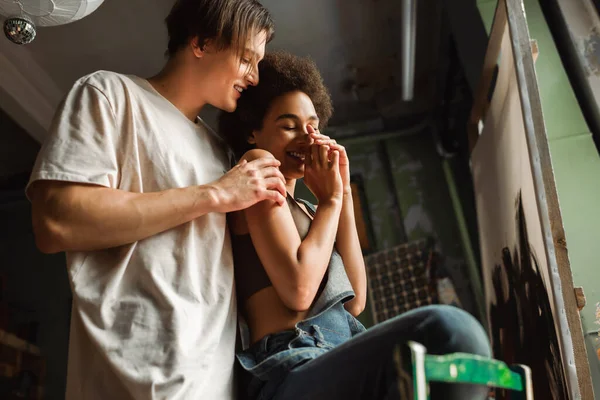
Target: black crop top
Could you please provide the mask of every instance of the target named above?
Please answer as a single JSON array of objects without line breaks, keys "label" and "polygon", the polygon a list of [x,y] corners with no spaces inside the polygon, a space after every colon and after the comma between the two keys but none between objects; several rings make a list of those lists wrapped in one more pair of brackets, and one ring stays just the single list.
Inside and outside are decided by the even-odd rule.
[{"label": "black crop top", "polygon": [[[238,302],[243,303],[252,295],[265,287],[273,286],[253,245],[250,234],[243,234],[239,235],[231,234],[234,263],[234,268],[236,287]],[[311,219],[289,194],[286,199],[301,239],[305,238],[310,227]],[[314,211],[313,206],[309,203],[302,201],[306,206],[310,214],[314,216]]]}]

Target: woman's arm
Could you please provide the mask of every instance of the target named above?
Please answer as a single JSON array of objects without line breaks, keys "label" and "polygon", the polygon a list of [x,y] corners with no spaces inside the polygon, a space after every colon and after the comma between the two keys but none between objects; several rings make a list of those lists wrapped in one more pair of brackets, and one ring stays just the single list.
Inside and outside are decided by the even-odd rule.
[{"label": "woman's arm", "polygon": [[[334,155],[335,162],[327,163],[327,146],[314,146],[312,166],[306,165],[305,178],[311,185],[320,203],[319,208],[315,215],[307,236],[301,240],[287,203],[281,206],[271,201],[263,201],[245,210],[245,214],[250,234],[257,253],[274,287],[284,304],[292,310],[305,311],[311,306],[328,266],[333,248],[342,206],[342,187],[337,164],[338,155]],[[252,150],[243,157],[249,161],[256,157],[266,156],[265,150]],[[318,161],[324,158],[325,162]]]},{"label": "woman's arm", "polygon": [[336,238],[336,248],[340,254],[344,263],[346,273],[352,285],[355,294],[355,298],[345,304],[345,309],[354,316],[358,316],[365,309],[367,287],[365,267],[355,222],[353,200],[350,188],[344,190],[341,215]]},{"label": "woman's arm", "polygon": [[345,303],[345,309],[354,316],[358,315],[365,309],[367,288],[365,267],[355,222],[353,201],[350,181],[349,160],[345,148],[329,137],[316,132],[311,132],[311,137],[316,144],[324,145],[328,145],[331,151],[338,151],[339,155],[340,173],[343,186],[343,205],[336,240],[336,247],[341,256],[345,266],[346,273],[352,285],[356,297],[351,301]]}]

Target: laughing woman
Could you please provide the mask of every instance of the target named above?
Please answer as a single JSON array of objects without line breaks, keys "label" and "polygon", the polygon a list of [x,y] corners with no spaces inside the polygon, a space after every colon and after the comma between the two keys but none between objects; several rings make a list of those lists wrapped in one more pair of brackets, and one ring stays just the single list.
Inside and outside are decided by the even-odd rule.
[{"label": "laughing woman", "polygon": [[[219,129],[238,157],[249,161],[265,155],[278,159],[288,193],[287,202],[280,206],[268,200],[229,216],[235,266],[237,291],[242,319],[243,350],[236,354],[241,366],[253,376],[247,391],[252,399],[399,399],[392,353],[396,344],[411,340],[419,342],[432,354],[464,352],[490,356],[490,348],[486,333],[476,320],[464,311],[446,306],[430,306],[411,311],[366,331],[355,317],[364,309],[366,298],[366,273],[355,226],[348,158],[343,147],[320,132],[332,114],[331,100],[316,66],[309,60],[284,53],[267,54],[259,67],[260,84],[245,91],[235,112],[220,114]],[[485,399],[487,388],[468,385],[432,386],[432,399]],[[318,208],[303,200],[294,198],[296,182],[301,178],[318,200]]]}]

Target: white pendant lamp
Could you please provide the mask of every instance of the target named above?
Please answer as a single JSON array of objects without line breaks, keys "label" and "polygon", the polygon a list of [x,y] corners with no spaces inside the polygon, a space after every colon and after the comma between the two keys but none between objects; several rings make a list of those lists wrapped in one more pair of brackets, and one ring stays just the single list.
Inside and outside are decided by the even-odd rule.
[{"label": "white pendant lamp", "polygon": [[0,14],[8,18],[4,21],[4,31],[7,38],[17,44],[27,44],[34,40],[36,33],[36,26],[52,26],[68,24],[83,18],[94,12],[105,0],[0,0]]}]

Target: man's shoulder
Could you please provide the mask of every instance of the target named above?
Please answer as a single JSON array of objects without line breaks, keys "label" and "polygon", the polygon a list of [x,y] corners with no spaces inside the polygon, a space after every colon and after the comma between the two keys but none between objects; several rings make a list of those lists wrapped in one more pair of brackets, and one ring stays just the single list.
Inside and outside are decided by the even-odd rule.
[{"label": "man's shoulder", "polygon": [[117,91],[127,90],[133,86],[135,80],[139,80],[142,79],[132,75],[128,75],[110,71],[103,70],[99,70],[81,77],[75,82],[74,87],[89,85],[107,94]]}]

